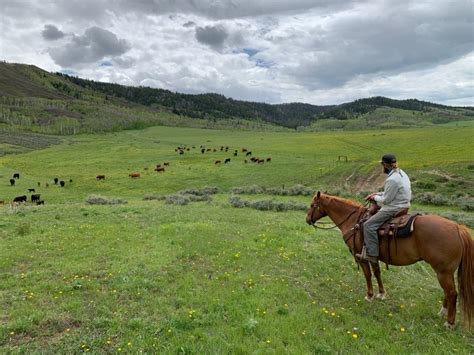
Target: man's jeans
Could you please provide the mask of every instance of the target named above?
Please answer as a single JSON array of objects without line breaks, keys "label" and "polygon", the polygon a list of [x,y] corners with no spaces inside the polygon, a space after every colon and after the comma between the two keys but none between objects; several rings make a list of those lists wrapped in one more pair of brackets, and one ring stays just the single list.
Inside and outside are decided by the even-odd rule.
[{"label": "man's jeans", "polygon": [[363,224],[364,238],[365,243],[368,256],[379,256],[379,247],[378,236],[377,231],[382,224],[396,215],[400,211],[396,210],[386,210],[380,209],[376,214],[372,216]]}]

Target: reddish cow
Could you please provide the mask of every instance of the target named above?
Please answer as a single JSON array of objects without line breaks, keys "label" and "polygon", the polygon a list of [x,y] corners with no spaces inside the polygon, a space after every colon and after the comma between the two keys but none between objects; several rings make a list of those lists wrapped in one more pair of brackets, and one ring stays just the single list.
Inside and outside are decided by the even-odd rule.
[{"label": "reddish cow", "polygon": [[134,178],[138,178],[140,177],[140,173],[138,172],[133,172],[129,174],[129,177]]}]

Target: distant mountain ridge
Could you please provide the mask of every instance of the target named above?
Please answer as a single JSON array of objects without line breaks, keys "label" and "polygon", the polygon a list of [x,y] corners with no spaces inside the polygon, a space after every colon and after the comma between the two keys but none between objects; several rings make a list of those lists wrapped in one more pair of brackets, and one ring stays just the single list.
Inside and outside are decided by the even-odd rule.
[{"label": "distant mountain ridge", "polygon": [[[357,119],[363,117],[373,120],[382,108],[386,110],[379,114],[390,120],[390,112],[402,111],[410,114],[410,122],[423,121],[430,117],[431,121],[438,123],[442,121],[473,119],[474,107],[452,107],[414,99],[398,100],[382,97],[365,98],[342,104],[320,106],[302,103],[270,104],[237,100],[213,93],[195,95],[172,92],[168,90],[145,87],[135,87],[94,81],[59,73],[50,73],[32,65],[1,62],[0,67],[0,102],[8,112],[8,119],[0,117],[0,124],[22,124],[17,115],[38,115],[30,119],[32,125],[38,124],[44,128],[48,122],[62,121],[62,127],[75,125],[79,131],[80,126],[93,126],[92,121],[101,118],[93,116],[89,111],[91,107],[120,116],[130,115],[123,110],[137,110],[150,116],[144,121],[137,118],[131,123],[132,118],[128,117],[123,121],[104,118],[104,125],[94,122],[102,130],[120,129],[116,124],[125,129],[156,124],[167,124],[163,120],[163,114],[167,113],[174,123],[177,119],[183,125],[186,118],[204,120],[210,124],[226,120],[234,122],[242,120],[266,123],[289,128],[306,127],[316,124],[322,120],[334,120],[341,121]],[[15,104],[15,97],[18,102],[27,100],[35,108],[29,111],[17,109],[29,104]],[[159,119],[155,117],[157,113],[161,115]]]}]

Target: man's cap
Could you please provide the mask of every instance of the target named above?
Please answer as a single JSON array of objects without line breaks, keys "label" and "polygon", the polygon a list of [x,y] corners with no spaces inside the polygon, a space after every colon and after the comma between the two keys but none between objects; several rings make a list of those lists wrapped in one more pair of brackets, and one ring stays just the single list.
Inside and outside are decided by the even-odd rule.
[{"label": "man's cap", "polygon": [[391,154],[385,154],[382,158],[380,162],[380,163],[384,163],[389,164],[396,163],[397,161],[395,155]]}]

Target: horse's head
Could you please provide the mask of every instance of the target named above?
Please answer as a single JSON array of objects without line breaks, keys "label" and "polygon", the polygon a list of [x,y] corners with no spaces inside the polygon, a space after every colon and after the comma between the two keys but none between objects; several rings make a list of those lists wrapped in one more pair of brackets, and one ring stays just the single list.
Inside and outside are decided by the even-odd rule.
[{"label": "horse's head", "polygon": [[328,214],[324,211],[324,207],[321,204],[322,197],[320,192],[319,190],[315,196],[314,196],[309,209],[307,213],[306,220],[306,221],[309,225],[313,225],[320,219],[326,216]]}]

